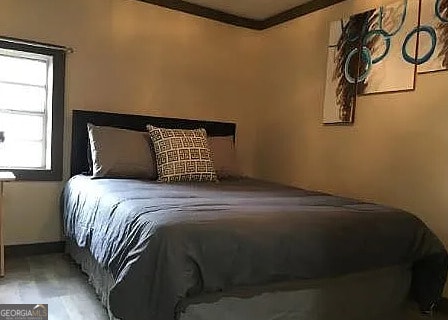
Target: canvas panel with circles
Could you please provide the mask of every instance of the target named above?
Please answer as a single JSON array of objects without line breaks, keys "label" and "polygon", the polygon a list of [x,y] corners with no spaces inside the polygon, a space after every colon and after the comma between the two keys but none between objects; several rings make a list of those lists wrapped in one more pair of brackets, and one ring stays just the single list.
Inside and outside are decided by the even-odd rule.
[{"label": "canvas panel with circles", "polygon": [[357,96],[391,92],[414,90],[416,74],[448,69],[448,0],[401,0],[394,3],[354,15],[346,19],[342,18],[331,23],[328,51],[326,88],[323,112],[323,124],[353,123]]}]

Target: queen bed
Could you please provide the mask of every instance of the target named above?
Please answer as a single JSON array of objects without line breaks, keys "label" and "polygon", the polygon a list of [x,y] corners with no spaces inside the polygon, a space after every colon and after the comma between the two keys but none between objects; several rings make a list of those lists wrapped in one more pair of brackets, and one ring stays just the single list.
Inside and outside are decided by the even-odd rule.
[{"label": "queen bed", "polygon": [[241,177],[215,182],[187,183],[163,183],[146,179],[94,179],[90,178],[88,123],[144,131],[147,124],[170,128],[205,128],[209,136],[235,136],[235,124],[228,123],[80,111],[73,111],[71,178],[65,187],[61,201],[67,250],[87,274],[112,319],[146,320],[257,319],[337,320],[400,319],[406,300],[412,299],[425,311],[430,311],[439,300],[446,280],[447,254],[443,245],[423,223],[411,214],[395,209],[334,196]]}]

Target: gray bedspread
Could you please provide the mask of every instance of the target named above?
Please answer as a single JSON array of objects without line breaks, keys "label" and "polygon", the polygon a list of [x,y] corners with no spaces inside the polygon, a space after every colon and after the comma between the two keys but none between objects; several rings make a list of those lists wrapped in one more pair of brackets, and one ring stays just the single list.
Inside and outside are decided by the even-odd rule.
[{"label": "gray bedspread", "polygon": [[64,234],[79,246],[88,248],[95,259],[113,275],[116,283],[109,294],[109,306],[116,318],[134,320],[175,320],[179,313],[182,299],[202,293],[217,292],[239,287],[259,286],[292,279],[318,279],[406,263],[413,263],[413,295],[423,309],[427,309],[439,299],[446,279],[447,255],[443,245],[419,219],[403,211],[344,198],[247,179],[205,184],[164,184],[139,180],[109,179],[94,180],[84,176],[75,176],[67,183],[62,196]]}]

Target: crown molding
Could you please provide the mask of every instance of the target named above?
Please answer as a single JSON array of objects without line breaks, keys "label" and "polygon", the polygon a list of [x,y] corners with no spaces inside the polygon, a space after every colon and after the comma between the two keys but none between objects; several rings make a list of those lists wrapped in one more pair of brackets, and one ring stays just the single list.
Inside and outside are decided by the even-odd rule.
[{"label": "crown molding", "polygon": [[286,22],[297,18],[311,13],[325,8],[338,3],[345,1],[346,0],[315,0],[292,8],[283,12],[270,17],[262,21],[263,27],[261,30],[267,29]]},{"label": "crown molding", "polygon": [[264,30],[283,23],[313,12],[343,1],[345,0],[316,0],[297,6],[293,8],[272,16],[263,20],[260,20],[243,17],[213,9],[181,0],[137,0],[147,3],[198,16],[217,21],[236,26],[256,30]]},{"label": "crown molding", "polygon": [[206,18],[217,21],[236,26],[241,27],[257,30],[261,30],[263,20],[258,20],[242,17],[206,7],[199,5],[180,0],[137,0],[144,2],[155,5],[190,14]]}]

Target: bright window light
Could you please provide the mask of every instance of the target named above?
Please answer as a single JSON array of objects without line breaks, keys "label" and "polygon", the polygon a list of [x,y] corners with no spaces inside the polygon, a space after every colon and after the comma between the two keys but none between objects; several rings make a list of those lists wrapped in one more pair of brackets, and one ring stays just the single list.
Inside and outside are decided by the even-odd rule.
[{"label": "bright window light", "polygon": [[0,146],[0,169],[41,169],[46,170],[51,169],[50,149],[51,143],[51,122],[53,58],[45,55],[6,49],[0,49],[0,131],[4,132],[5,140]]}]

